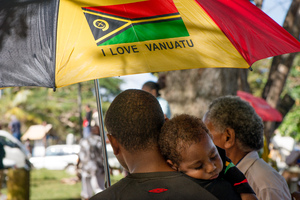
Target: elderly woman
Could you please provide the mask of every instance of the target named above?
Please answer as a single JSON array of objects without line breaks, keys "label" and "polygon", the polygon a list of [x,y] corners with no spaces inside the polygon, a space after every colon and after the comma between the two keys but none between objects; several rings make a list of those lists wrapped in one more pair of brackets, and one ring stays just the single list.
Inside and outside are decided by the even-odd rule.
[{"label": "elderly woman", "polygon": [[260,117],[256,113],[252,106],[247,102],[242,100],[236,96],[225,96],[216,99],[211,103],[208,110],[202,119],[213,136],[214,143],[225,150],[227,155],[240,171],[244,173],[250,185],[256,194],[259,200],[289,200],[291,197],[288,186],[284,178],[274,169],[263,160],[259,156],[257,151],[263,147],[263,123]]}]

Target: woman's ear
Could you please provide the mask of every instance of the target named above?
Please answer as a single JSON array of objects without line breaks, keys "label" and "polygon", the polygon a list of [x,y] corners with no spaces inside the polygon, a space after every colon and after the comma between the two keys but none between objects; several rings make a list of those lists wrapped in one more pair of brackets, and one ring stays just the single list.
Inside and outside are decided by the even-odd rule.
[{"label": "woman's ear", "polygon": [[170,167],[176,171],[178,171],[178,165],[174,163],[170,160],[168,158],[167,162]]},{"label": "woman's ear", "polygon": [[119,144],[115,137],[110,134],[107,134],[107,136],[109,140],[113,150],[114,154],[114,155],[118,155],[120,150]]},{"label": "woman's ear", "polygon": [[225,143],[224,145],[225,149],[228,149],[232,147],[233,145],[234,147],[235,141],[235,133],[234,129],[230,128],[226,128],[226,129],[224,133],[224,137],[226,137],[225,139]]}]

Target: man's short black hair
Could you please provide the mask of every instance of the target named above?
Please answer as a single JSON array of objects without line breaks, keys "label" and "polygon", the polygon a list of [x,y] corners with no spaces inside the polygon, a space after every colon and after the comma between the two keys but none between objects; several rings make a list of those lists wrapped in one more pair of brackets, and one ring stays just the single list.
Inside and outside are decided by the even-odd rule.
[{"label": "man's short black hair", "polygon": [[105,123],[108,133],[115,137],[117,140],[127,151],[132,152],[150,149],[158,146],[157,142],[159,134],[164,122],[164,115],[161,108],[159,103],[154,96],[147,92],[140,90],[129,89],[123,92],[117,96],[111,104],[107,112],[106,111]]}]

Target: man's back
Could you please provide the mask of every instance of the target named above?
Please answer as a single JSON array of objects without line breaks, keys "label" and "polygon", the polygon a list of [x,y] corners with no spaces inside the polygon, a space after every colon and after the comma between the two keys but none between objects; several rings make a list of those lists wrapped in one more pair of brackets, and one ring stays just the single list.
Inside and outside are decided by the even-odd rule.
[{"label": "man's back", "polygon": [[176,200],[176,199],[181,200],[187,199],[188,200],[216,200],[216,198],[211,194],[203,188],[183,174],[178,172],[154,172],[150,173],[140,173],[130,174],[115,184],[103,191],[97,194],[89,200],[99,200],[97,199],[106,200],[110,199],[113,200],[152,200],[156,199],[165,200],[169,199]]}]

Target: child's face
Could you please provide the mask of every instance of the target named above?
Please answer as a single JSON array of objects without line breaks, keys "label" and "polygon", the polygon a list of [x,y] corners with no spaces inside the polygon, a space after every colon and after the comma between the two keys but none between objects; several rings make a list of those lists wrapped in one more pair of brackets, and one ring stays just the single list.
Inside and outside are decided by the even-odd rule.
[{"label": "child's face", "polygon": [[218,152],[211,138],[207,135],[205,135],[200,142],[193,144],[184,151],[182,153],[182,157],[183,159],[178,168],[178,171],[181,171],[187,175],[194,178],[199,179],[211,180],[217,178],[223,167],[223,164]]}]

